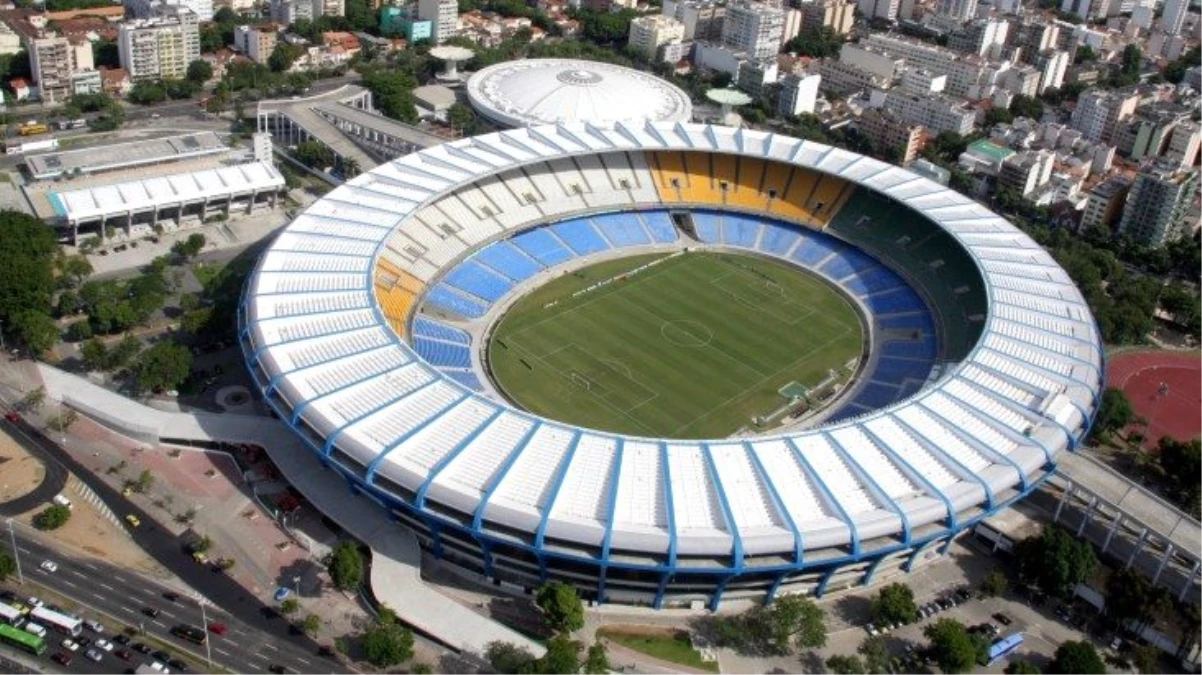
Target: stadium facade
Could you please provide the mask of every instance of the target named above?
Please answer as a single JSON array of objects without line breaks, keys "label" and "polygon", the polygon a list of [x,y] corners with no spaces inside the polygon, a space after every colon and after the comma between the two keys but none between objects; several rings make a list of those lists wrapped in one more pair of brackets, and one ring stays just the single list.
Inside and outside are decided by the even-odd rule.
[{"label": "stadium facade", "polygon": [[[787,592],[824,593],[914,569],[937,555],[958,534],[1029,493],[1088,432],[1104,380],[1100,337],[1084,299],[1062,268],[1033,240],[971,199],[898,167],[837,148],[778,135],[719,126],[646,122],[525,127],[437,146],[387,163],[337,188],[297,217],[266,250],[245,289],[239,316],[241,344],[251,373],[268,403],[367,506],[372,501],[412,531],[433,554],[499,583],[529,588],[549,578],[571,582],[593,600],[658,606]],[[699,441],[630,437],[578,428],[516,410],[488,385],[479,344],[491,306],[535,283],[539,273],[604,249],[674,249],[715,247],[774,257],[823,276],[853,297],[871,327],[872,359],[849,403],[823,424],[783,434]],[[929,365],[916,372],[905,351],[881,355],[898,336],[935,347]]]}]

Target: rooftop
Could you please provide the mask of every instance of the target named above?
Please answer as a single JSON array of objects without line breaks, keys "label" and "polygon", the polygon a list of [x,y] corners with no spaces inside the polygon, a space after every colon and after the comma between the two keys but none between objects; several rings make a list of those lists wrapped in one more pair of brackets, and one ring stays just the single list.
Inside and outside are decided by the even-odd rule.
[{"label": "rooftop", "polygon": [[155,163],[169,162],[228,151],[228,146],[213,132],[202,132],[183,135],[98,146],[75,150],[53,152],[27,157],[24,163],[35,180],[45,180],[78,173],[97,173]]},{"label": "rooftop", "polygon": [[1012,150],[998,145],[986,140],[979,140],[968,145],[968,151],[980,156],[984,156],[995,161],[1002,161],[1016,153]]}]

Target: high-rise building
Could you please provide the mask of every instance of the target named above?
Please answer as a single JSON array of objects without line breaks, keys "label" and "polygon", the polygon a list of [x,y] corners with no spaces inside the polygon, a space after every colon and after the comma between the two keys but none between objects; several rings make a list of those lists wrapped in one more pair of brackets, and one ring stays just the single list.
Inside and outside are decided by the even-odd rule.
[{"label": "high-rise building", "polygon": [[1116,176],[1098,184],[1090,191],[1080,224],[1080,231],[1101,227],[1108,231],[1113,231],[1115,225],[1122,214],[1125,201],[1132,181],[1120,176]]},{"label": "high-rise building", "polygon": [[1179,35],[1183,26],[1190,4],[1189,0],[1165,0],[1164,5],[1163,12],[1161,16],[1160,25],[1163,31],[1172,35]]},{"label": "high-rise building", "polygon": [[1136,176],[1129,193],[1117,233],[1149,246],[1159,246],[1187,234],[1184,227],[1197,190],[1197,173],[1193,171],[1183,171],[1169,164],[1159,163],[1143,168]]},{"label": "high-rise building", "polygon": [[239,26],[235,27],[234,42],[235,48],[257,63],[266,64],[276,46],[278,39],[278,34],[274,26]]},{"label": "high-rise building", "polygon": [[813,114],[816,106],[821,76],[817,74],[807,75],[790,74],[781,80],[781,86],[780,97],[778,101],[778,113],[783,116],[794,116],[804,113]]},{"label": "high-rise building", "polygon": [[856,120],[856,128],[860,134],[869,139],[878,152],[886,153],[897,151],[899,164],[907,165],[917,159],[927,138],[926,129],[920,125],[908,123],[904,120],[883,109],[868,109]]},{"label": "high-rise building", "polygon": [[856,4],[848,0],[815,0],[811,2],[802,3],[799,8],[802,15],[801,31],[809,31],[824,27],[830,28],[836,32],[844,35],[850,32],[854,24],[854,19]]},{"label": "high-rise building", "polygon": [[877,18],[892,21],[898,18],[900,4],[900,0],[857,0],[858,6],[862,15],[867,18]]},{"label": "high-rise building", "polygon": [[401,35],[410,45],[419,40],[431,40],[433,33],[433,22],[420,19],[416,5],[395,6],[389,5],[382,8],[380,14],[380,30],[383,35],[388,36]]},{"label": "high-rise building", "polygon": [[310,20],[314,19],[313,10],[313,2],[309,0],[270,0],[270,16],[272,21],[282,25],[289,26],[299,20]]},{"label": "high-rise building", "polygon": [[72,95],[71,86],[71,74],[75,69],[75,51],[66,37],[44,37],[29,40],[27,49],[29,54],[31,71],[34,82],[39,88],[42,100],[47,103],[61,103]]},{"label": "high-rise building", "polygon": [[1071,59],[1067,51],[1049,49],[1039,54],[1035,61],[1035,65],[1040,69],[1041,73],[1039,91],[1040,95],[1050,89],[1058,89],[1063,85],[1064,77]]},{"label": "high-rise building", "polygon": [[1168,161],[1173,162],[1180,166],[1188,167],[1196,164],[1202,151],[1202,127],[1197,122],[1185,121],[1177,125],[1173,130],[1168,147],[1164,154],[1164,158]]},{"label": "high-rise building", "polygon": [[938,0],[937,5],[937,14],[953,21],[961,23],[966,22],[975,17],[977,8],[977,0]]},{"label": "high-rise building", "polygon": [[418,0],[418,14],[420,19],[431,21],[432,27],[432,37],[434,44],[440,44],[458,33],[458,5],[456,0]]},{"label": "high-rise building", "polygon": [[133,19],[148,19],[165,15],[159,8],[169,6],[181,6],[188,9],[194,13],[200,21],[211,21],[214,13],[213,0],[124,0],[124,5],[127,11],[127,17]]},{"label": "high-rise building", "polygon": [[963,136],[971,133],[975,126],[975,112],[961,100],[937,94],[921,95],[892,91],[885,96],[884,109],[911,124],[924,126],[936,133],[947,131],[955,132]]},{"label": "high-rise building", "polygon": [[1089,141],[1111,143],[1116,126],[1132,116],[1136,109],[1139,99],[1138,95],[1131,91],[1114,91],[1087,91],[1080,96],[1077,106],[1072,113],[1071,126],[1081,132],[1084,138]]},{"label": "high-rise building", "polygon": [[682,42],[684,38],[684,25],[677,19],[660,14],[643,16],[633,19],[630,23],[628,46],[633,50],[644,55],[648,59],[652,61],[659,59],[661,46],[674,42]]},{"label": "high-rise building", "polygon": [[741,2],[728,5],[722,29],[722,43],[728,47],[744,53],[753,60],[768,58],[779,53],[784,25],[784,12],[779,8],[756,2]]},{"label": "high-rise building", "polygon": [[131,81],[135,82],[148,80],[183,79],[191,62],[200,58],[199,27],[197,17],[189,10],[177,6],[174,16],[126,22],[120,26],[118,37],[118,47],[121,66],[128,71]]},{"label": "high-rise building", "polygon": [[999,185],[1011,189],[1018,194],[1025,197],[1044,185],[1050,180],[1055,157],[1053,153],[1046,150],[1028,150],[1009,156],[1003,161],[999,177]]},{"label": "high-rise building", "polygon": [[663,15],[672,17],[681,22],[684,27],[683,41],[717,41],[721,39],[723,25],[726,13],[726,6],[714,0],[663,0]]}]

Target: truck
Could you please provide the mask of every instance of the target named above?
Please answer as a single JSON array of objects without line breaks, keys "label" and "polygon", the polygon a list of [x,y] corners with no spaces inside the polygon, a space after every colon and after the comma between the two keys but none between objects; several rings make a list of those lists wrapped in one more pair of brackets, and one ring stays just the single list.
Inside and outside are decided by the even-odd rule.
[{"label": "truck", "polygon": [[77,129],[86,127],[87,121],[84,117],[71,120],[58,120],[57,125],[59,130]]},{"label": "truck", "polygon": [[18,127],[18,134],[21,136],[27,136],[40,134],[48,132],[50,130],[47,124],[38,122],[35,120],[31,120]]}]

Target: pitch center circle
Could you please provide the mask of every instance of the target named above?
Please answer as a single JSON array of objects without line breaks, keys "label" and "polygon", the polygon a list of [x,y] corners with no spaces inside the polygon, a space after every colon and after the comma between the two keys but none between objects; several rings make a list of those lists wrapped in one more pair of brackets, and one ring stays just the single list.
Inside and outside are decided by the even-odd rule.
[{"label": "pitch center circle", "polygon": [[709,345],[713,338],[713,332],[705,325],[695,320],[677,320],[673,321],[665,321],[661,327],[661,334],[668,342],[681,347],[699,348]]}]

